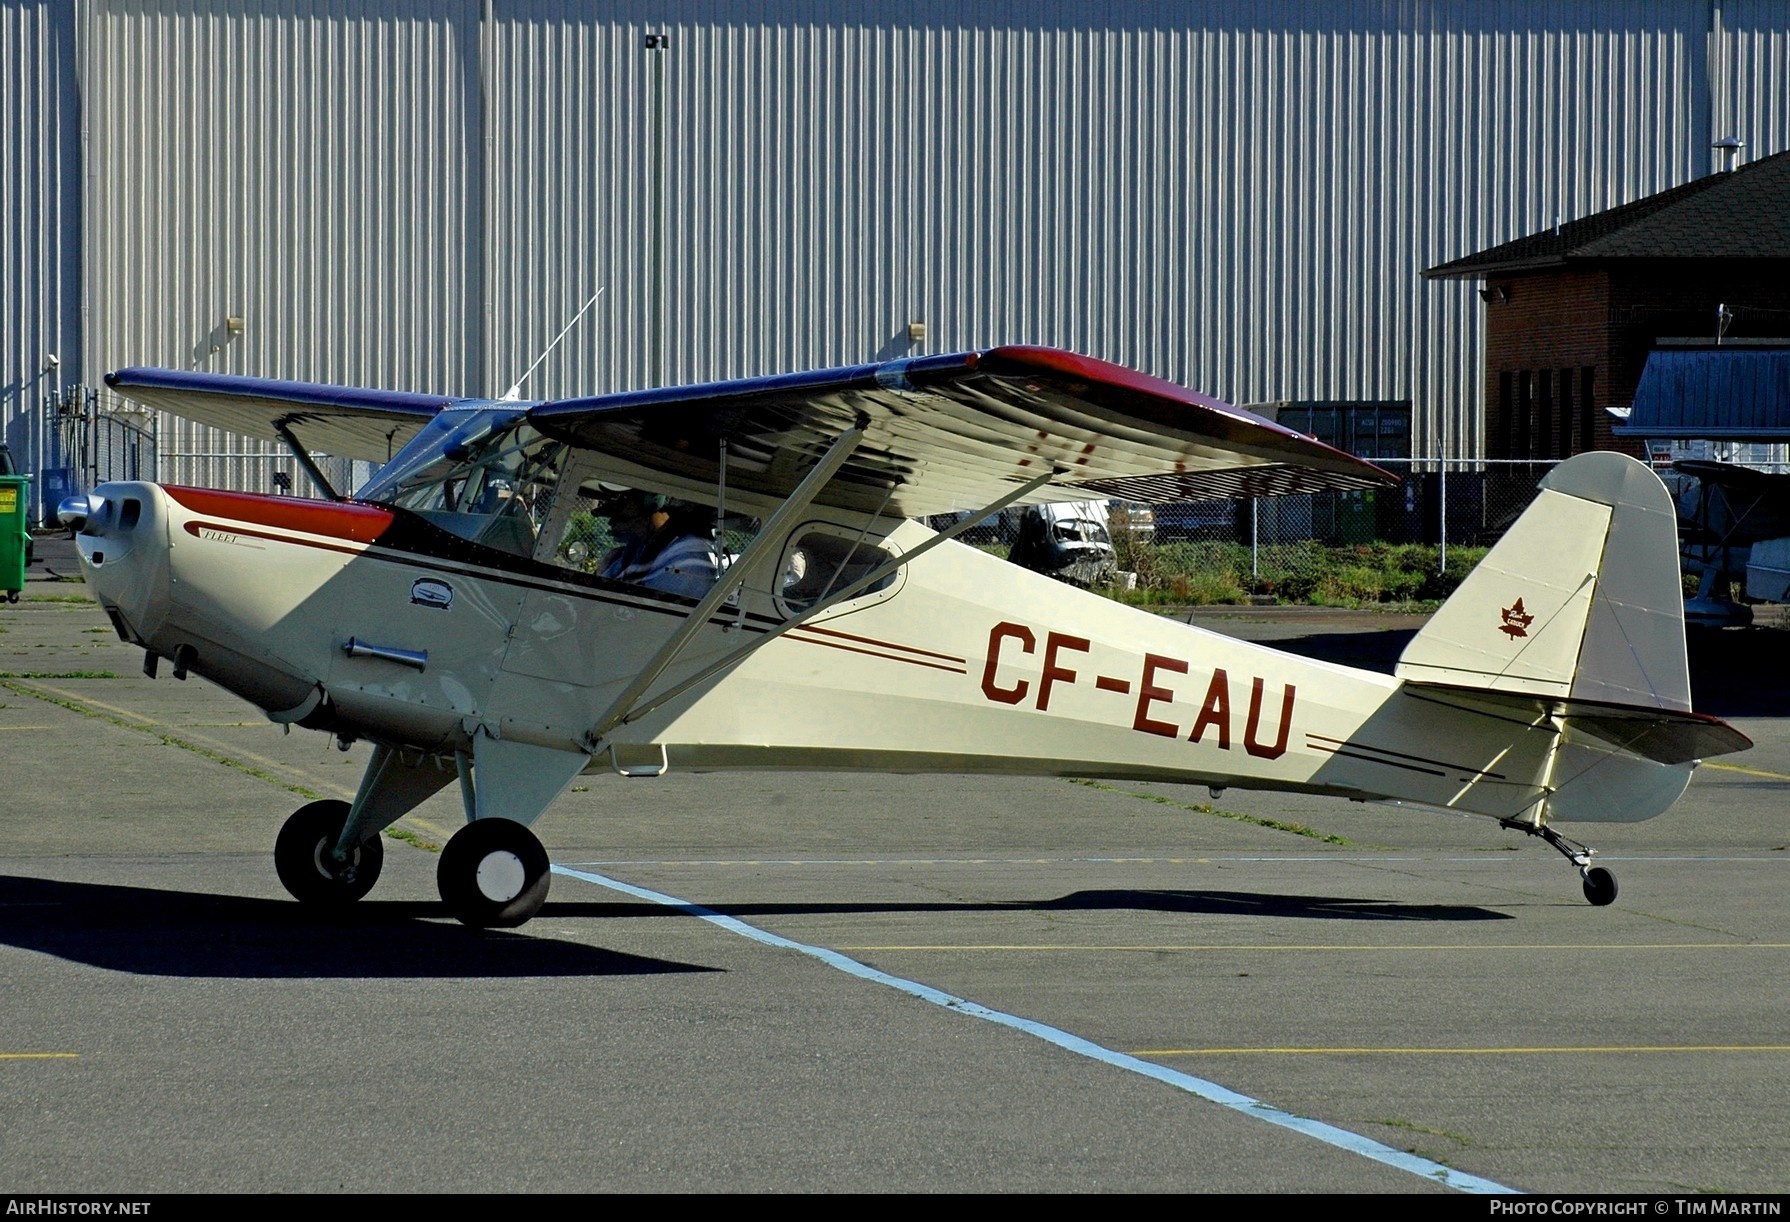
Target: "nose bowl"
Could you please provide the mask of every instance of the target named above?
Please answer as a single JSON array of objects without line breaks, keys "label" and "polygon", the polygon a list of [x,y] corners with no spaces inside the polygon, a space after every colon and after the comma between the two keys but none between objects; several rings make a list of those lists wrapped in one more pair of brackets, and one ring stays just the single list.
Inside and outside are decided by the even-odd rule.
[{"label": "nose bowl", "polygon": [[168,552],[166,496],[158,486],[141,482],[104,483],[86,495],[67,498],[59,508],[57,517],[76,531],[75,540],[88,586],[123,638],[145,644],[162,625],[168,606]]}]

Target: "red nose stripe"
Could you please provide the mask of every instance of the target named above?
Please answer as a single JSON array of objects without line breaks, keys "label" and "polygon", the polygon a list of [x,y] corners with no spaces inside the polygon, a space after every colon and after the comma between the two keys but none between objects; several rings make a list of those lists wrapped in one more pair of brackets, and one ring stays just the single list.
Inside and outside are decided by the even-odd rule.
[{"label": "red nose stripe", "polygon": [[366,543],[376,541],[391,524],[395,516],[391,511],[361,504],[314,501],[306,499],[164,485],[164,492],[186,509],[215,518]]}]

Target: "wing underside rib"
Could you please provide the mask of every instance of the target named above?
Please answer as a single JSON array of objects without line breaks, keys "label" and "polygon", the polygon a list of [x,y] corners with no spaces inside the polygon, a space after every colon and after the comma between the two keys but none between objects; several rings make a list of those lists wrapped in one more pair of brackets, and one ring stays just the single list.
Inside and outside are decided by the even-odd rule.
[{"label": "wing underside rib", "polygon": [[1393,484],[1396,478],[1377,467],[1246,411],[1120,366],[1049,349],[1003,348],[795,375],[546,403],[530,409],[530,422],[549,436],[699,485],[714,485],[722,441],[727,442],[729,487],[780,499],[854,418],[865,420],[865,439],[816,503],[909,518],[985,505],[1047,472],[1049,476],[1019,503],[1117,498],[1156,502],[1283,494]]}]

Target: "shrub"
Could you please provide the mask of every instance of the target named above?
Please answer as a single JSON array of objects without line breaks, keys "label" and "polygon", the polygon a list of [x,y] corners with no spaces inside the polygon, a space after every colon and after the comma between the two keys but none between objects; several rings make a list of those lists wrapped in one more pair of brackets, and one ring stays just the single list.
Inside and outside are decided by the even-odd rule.
[{"label": "shrub", "polygon": [[1132,571],[1137,574],[1136,590],[1112,592],[1129,603],[1203,605],[1243,602],[1251,594],[1269,596],[1281,603],[1350,606],[1420,607],[1439,603],[1452,592],[1488,549],[1455,547],[1449,550],[1447,572],[1440,571],[1438,549],[1430,545],[1375,543],[1329,546],[1313,541],[1263,546],[1256,552],[1253,576],[1250,549],[1243,544],[1216,542],[1131,543],[1127,549]]}]

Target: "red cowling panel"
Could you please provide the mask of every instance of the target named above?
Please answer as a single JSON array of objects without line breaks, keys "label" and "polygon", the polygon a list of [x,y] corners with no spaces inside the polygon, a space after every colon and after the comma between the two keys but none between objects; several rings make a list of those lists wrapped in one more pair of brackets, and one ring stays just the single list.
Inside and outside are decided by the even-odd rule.
[{"label": "red cowling panel", "polygon": [[163,485],[165,493],[190,511],[230,520],[365,543],[375,542],[390,526],[396,515],[389,510],[351,502],[326,502],[301,498]]}]

